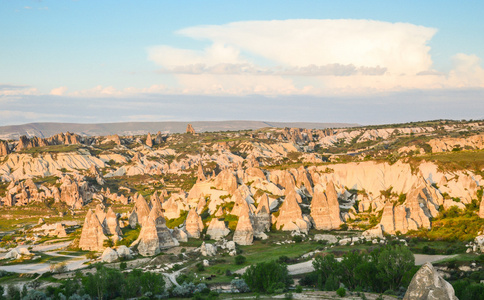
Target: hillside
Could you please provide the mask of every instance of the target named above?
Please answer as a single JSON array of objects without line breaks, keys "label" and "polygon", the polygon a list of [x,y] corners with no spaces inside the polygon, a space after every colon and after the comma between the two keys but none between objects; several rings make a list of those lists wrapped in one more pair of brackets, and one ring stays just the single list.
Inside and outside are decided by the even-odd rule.
[{"label": "hillside", "polygon": [[78,134],[84,136],[100,136],[117,134],[120,135],[141,135],[149,132],[176,133],[181,133],[185,132],[186,124],[191,123],[198,132],[223,131],[231,131],[257,129],[268,127],[294,127],[312,129],[339,128],[357,126],[357,124],[337,123],[319,123],[289,122],[241,121],[236,120],[232,121],[219,121],[169,122],[130,122],[110,123],[88,124],[64,123],[33,123],[20,125],[0,126],[0,138],[5,140],[16,139],[24,135],[28,137],[49,137],[61,132],[69,132]]}]

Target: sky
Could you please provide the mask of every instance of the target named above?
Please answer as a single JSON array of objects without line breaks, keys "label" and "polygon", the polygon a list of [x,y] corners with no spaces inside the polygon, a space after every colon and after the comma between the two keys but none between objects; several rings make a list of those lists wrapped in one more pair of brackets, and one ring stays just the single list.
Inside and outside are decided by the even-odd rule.
[{"label": "sky", "polygon": [[91,123],[137,121],[249,120],[280,121],[337,122],[376,124],[438,119],[484,119],[484,17],[484,1],[283,1],[204,1],[42,0],[0,0],[0,126],[36,122],[68,122]]}]

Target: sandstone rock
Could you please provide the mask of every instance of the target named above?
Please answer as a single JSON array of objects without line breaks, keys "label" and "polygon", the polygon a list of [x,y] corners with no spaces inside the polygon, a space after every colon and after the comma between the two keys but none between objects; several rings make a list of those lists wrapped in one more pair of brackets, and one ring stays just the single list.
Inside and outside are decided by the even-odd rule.
[{"label": "sandstone rock", "polygon": [[178,241],[174,239],[169,230],[166,226],[165,221],[162,217],[158,217],[155,221],[154,216],[155,215],[150,213],[142,227],[140,234],[138,238],[138,251],[141,255],[146,256],[151,256],[159,253],[161,250],[179,245]]},{"label": "sandstone rock", "polygon": [[103,252],[101,256],[101,260],[102,262],[111,263],[119,259],[119,255],[118,255],[117,251],[109,247],[107,247]]},{"label": "sandstone rock", "polygon": [[67,235],[64,226],[63,227],[62,223],[57,223],[56,226],[55,230],[53,231],[52,235],[54,235],[60,238],[68,236]]},{"label": "sandstone rock", "polygon": [[79,242],[79,247],[83,250],[98,251],[102,251],[104,248],[103,243],[107,238],[104,233],[104,229],[97,217],[95,213],[93,213],[91,209],[87,213],[82,230],[81,235]]},{"label": "sandstone rock", "polygon": [[207,181],[205,180],[207,180],[203,171],[203,167],[201,161],[198,167],[197,176],[197,182]]},{"label": "sandstone rock", "polygon": [[188,240],[188,236],[186,232],[178,228],[174,228],[172,232],[172,236],[180,242],[187,242]]},{"label": "sandstone rock", "polygon": [[200,216],[197,213],[194,209],[191,209],[187,217],[185,227],[187,234],[189,238],[199,238],[200,234],[204,227],[203,223]]},{"label": "sandstone rock", "polygon": [[109,207],[108,211],[105,217],[105,225],[106,233],[109,235],[117,235],[121,236],[122,232],[120,228],[117,216],[112,209],[112,207]]},{"label": "sandstone rock", "polygon": [[314,240],[317,241],[326,241],[330,244],[335,244],[339,241],[337,239],[334,235],[324,234],[317,234],[314,236]]},{"label": "sandstone rock", "polygon": [[227,191],[231,194],[233,195],[237,189],[237,179],[232,170],[228,169],[225,169],[217,175],[214,181],[214,186],[218,189],[226,190]]},{"label": "sandstone rock", "polygon": [[440,300],[458,300],[453,289],[452,285],[443,279],[433,267],[431,263],[427,262],[420,269],[413,277],[405,295],[404,300]]},{"label": "sandstone rock", "polygon": [[217,253],[217,248],[215,245],[211,244],[207,244],[204,242],[203,242],[200,248],[200,249],[202,256],[215,256]]},{"label": "sandstone rock", "polygon": [[150,133],[148,133],[147,136],[146,141],[146,145],[151,148],[152,146],[153,148],[153,141],[152,137]]},{"label": "sandstone rock", "polygon": [[334,187],[331,181],[327,188],[326,196],[321,185],[317,184],[314,188],[314,196],[311,203],[311,216],[313,220],[314,226],[317,230],[328,230],[335,229],[339,228],[342,223],[340,216],[340,211],[339,204]]},{"label": "sandstone rock", "polygon": [[479,212],[479,216],[480,218],[484,218],[484,198],[481,200]]},{"label": "sandstone rock", "polygon": [[207,230],[207,234],[213,239],[218,240],[222,239],[230,233],[230,230],[225,226],[225,222],[216,218],[213,218],[210,223]]},{"label": "sandstone rock", "polygon": [[72,208],[77,209],[82,209],[83,205],[92,199],[92,195],[89,190],[87,182],[84,182],[79,184],[75,181],[71,181],[67,176],[61,186],[60,201],[64,202]]},{"label": "sandstone rock", "polygon": [[193,134],[195,134],[196,133],[192,125],[190,124],[187,125],[186,133]]},{"label": "sandstone rock", "polygon": [[116,247],[116,251],[119,257],[127,259],[131,259],[133,256],[133,252],[127,246],[123,245]]},{"label": "sandstone rock", "polygon": [[253,219],[254,219],[254,230],[256,235],[260,233],[266,232],[270,231],[271,223],[271,217],[270,210],[269,201],[268,197],[266,193],[264,193],[259,200],[258,206]]},{"label": "sandstone rock", "polygon": [[10,148],[9,150],[8,143],[5,141],[0,141],[0,156],[4,156],[9,154],[10,152]]},{"label": "sandstone rock", "polygon": [[135,228],[138,224],[142,226],[144,222],[148,216],[150,212],[150,209],[144,197],[137,193],[134,195],[134,199],[135,205],[133,211],[130,216],[129,219],[130,227]]},{"label": "sandstone rock", "polygon": [[236,229],[234,233],[233,240],[236,243],[240,245],[251,245],[253,241],[254,233],[254,232],[248,211],[245,211],[239,218]]},{"label": "sandstone rock", "polygon": [[309,229],[309,225],[307,221],[303,218],[301,209],[297,201],[296,194],[295,190],[290,190],[279,211],[279,216],[277,217],[276,226],[279,230],[288,231],[299,231],[307,233]]},{"label": "sandstone rock", "polygon": [[474,240],[477,245],[480,249],[480,251],[484,253],[484,235],[480,235],[476,237],[475,240]]}]

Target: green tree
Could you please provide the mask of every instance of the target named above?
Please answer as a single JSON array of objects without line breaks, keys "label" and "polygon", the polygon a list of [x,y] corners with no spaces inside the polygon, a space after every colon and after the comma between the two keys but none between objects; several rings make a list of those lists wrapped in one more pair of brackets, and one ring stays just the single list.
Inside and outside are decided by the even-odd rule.
[{"label": "green tree", "polygon": [[378,256],[377,263],[378,274],[378,278],[387,286],[387,289],[395,290],[399,287],[403,277],[404,277],[405,273],[411,270],[415,264],[415,259],[413,254],[407,247],[399,245],[393,246],[388,246],[383,249]]},{"label": "green tree", "polygon": [[313,263],[314,269],[318,276],[318,288],[322,290],[325,286],[325,284],[329,276],[333,274],[337,276],[339,272],[339,262],[335,258],[333,254],[330,254],[323,257],[319,256],[314,259]]},{"label": "green tree", "polygon": [[272,293],[277,290],[282,289],[286,289],[290,285],[292,281],[288,273],[287,265],[279,263],[276,261],[272,261],[268,262],[264,262],[253,265],[248,268],[242,277],[253,292],[268,293]]}]

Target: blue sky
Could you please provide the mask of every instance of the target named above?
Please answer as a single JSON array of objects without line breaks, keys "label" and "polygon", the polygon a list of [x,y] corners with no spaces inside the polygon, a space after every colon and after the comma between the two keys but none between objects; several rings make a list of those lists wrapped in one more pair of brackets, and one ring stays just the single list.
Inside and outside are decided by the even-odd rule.
[{"label": "blue sky", "polygon": [[[42,121],[105,122],[132,120],[137,121],[223,119],[252,119],[278,121],[302,121],[375,123],[436,118],[484,118],[484,73],[482,59],[484,55],[484,1],[177,1],[40,1],[0,0],[0,125]],[[131,113],[118,107],[111,112],[94,108],[81,111],[75,108],[84,103],[118,103],[127,107],[135,106],[142,99],[149,99],[152,107]],[[428,113],[416,114],[411,109],[394,112],[396,98],[403,102],[413,101],[427,108]],[[257,107],[253,104],[234,109],[234,101],[252,103],[254,98],[265,105],[264,113],[250,114]],[[308,108],[295,115],[288,99],[307,104]],[[195,111],[188,98],[198,97],[203,105]],[[329,98],[335,115],[325,114]],[[170,112],[168,102],[176,102],[177,108]],[[440,99],[438,110],[432,110],[436,98]],[[271,107],[278,111],[277,115],[271,114]],[[463,108],[458,102],[469,101]],[[382,111],[376,117],[372,111]]]}]

